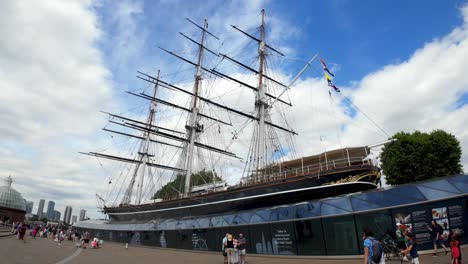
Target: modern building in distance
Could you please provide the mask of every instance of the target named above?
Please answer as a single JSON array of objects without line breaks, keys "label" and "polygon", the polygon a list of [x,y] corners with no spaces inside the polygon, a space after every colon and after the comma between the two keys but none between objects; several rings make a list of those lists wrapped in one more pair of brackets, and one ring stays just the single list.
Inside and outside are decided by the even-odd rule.
[{"label": "modern building in distance", "polygon": [[86,210],[82,209],[80,210],[79,221],[83,221],[85,218]]},{"label": "modern building in distance", "polygon": [[32,214],[32,211],[34,203],[31,201],[26,201],[26,213],[28,214]]},{"label": "modern building in distance", "polygon": [[45,201],[44,199],[40,199],[37,213],[38,219],[44,218],[43,217],[43,212]]},{"label": "modern building in distance", "polygon": [[75,224],[77,221],[77,217],[78,216],[74,215],[72,217],[72,224]]},{"label": "modern building in distance", "polygon": [[71,220],[72,208],[71,206],[66,206],[64,214],[64,220],[63,220],[65,224],[71,224]]},{"label": "modern building in distance", "polygon": [[51,220],[54,219],[55,215],[54,213],[55,211],[54,212],[55,203],[54,201],[50,201],[48,202],[47,215],[46,213],[47,218]]},{"label": "modern building in distance", "polygon": [[60,221],[61,215],[61,213],[60,212],[55,210],[54,213],[54,220],[59,221]]}]

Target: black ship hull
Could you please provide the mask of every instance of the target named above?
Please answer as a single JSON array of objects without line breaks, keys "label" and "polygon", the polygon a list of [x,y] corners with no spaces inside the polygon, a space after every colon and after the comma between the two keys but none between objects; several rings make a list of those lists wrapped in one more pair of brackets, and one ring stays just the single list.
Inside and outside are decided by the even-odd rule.
[{"label": "black ship hull", "polygon": [[[218,214],[230,212],[235,212],[265,207],[283,205],[316,199],[330,197],[350,193],[363,191],[376,188],[378,179],[378,168],[370,165],[359,165],[331,171],[318,177],[315,175],[307,175],[249,186],[235,188],[230,190],[187,198],[136,206],[127,206],[108,208],[104,210],[109,216],[110,222],[144,222],[156,219],[188,217]],[[350,182],[338,184],[330,184],[332,183],[354,175],[361,175],[367,173],[374,176],[365,176],[356,182]]]}]

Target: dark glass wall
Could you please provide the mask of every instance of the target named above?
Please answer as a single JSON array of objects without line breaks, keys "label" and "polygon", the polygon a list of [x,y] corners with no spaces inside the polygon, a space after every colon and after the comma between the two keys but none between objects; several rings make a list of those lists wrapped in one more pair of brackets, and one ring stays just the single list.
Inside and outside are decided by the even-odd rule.
[{"label": "dark glass wall", "polygon": [[358,239],[354,219],[352,215],[347,216],[328,218],[322,219],[322,223],[324,234],[326,247],[327,251],[327,255],[353,255],[359,253],[358,246]]},{"label": "dark glass wall", "polygon": [[[247,253],[252,254],[298,255],[353,255],[362,254],[363,250],[362,232],[365,227],[371,229],[378,240],[384,237],[395,237],[396,223],[403,223],[409,227],[418,240],[419,250],[431,249],[432,241],[427,226],[432,219],[443,223],[447,222],[447,231],[463,230],[462,242],[467,244],[468,208],[468,197],[464,197],[411,206],[372,212],[331,217],[327,217],[304,220],[296,220],[258,224],[191,229],[188,225],[168,226],[168,228],[175,228],[180,226],[180,229],[160,231],[115,231],[78,228],[78,232],[89,231],[92,237],[96,237],[108,241],[137,245],[187,249],[207,251],[221,251],[222,240],[226,233],[230,233],[237,239],[242,232],[247,238]],[[233,219],[226,219],[222,216],[218,216],[219,220],[212,225],[221,224],[234,220],[239,223],[248,220],[248,216],[244,215]],[[289,215],[293,218],[290,211],[282,209],[282,219]],[[268,216],[266,211],[262,218]],[[205,219],[197,219],[199,223]]]},{"label": "dark glass wall", "polygon": [[294,225],[296,233],[296,242],[298,251],[298,255],[325,255],[327,253],[323,234],[323,230],[321,220],[317,219],[318,220],[310,220],[298,221],[294,222]]},{"label": "dark glass wall", "polygon": [[363,229],[369,229],[374,232],[374,237],[381,241],[385,237],[395,239],[395,234],[393,226],[392,215],[390,210],[381,211],[354,215],[356,226],[357,236],[359,240],[359,252],[363,255],[363,242],[361,238],[363,233]]}]

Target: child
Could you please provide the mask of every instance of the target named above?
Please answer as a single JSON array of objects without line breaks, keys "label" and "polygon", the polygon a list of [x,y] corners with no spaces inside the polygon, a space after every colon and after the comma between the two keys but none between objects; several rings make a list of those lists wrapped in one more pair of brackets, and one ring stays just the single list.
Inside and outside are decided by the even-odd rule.
[{"label": "child", "polygon": [[452,264],[460,264],[460,258],[461,258],[460,254],[460,250],[459,246],[460,242],[459,243],[460,238],[459,234],[454,234],[451,239],[450,243],[452,258]]},{"label": "child", "polygon": [[407,248],[401,251],[402,254],[405,255],[409,253],[412,259],[412,263],[415,264],[419,264],[419,255],[417,251],[417,244],[414,238],[413,234],[409,233],[406,234],[407,242]]}]

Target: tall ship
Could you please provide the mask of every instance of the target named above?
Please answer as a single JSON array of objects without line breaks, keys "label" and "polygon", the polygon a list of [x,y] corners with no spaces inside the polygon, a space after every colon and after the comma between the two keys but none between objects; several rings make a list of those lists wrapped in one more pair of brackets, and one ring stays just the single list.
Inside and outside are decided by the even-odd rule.
[{"label": "tall ship", "polygon": [[[167,54],[186,65],[179,72],[168,75],[139,72],[137,77],[149,86],[143,91],[128,91],[138,105],[145,101],[145,113],[127,115],[104,112],[109,116],[109,122],[103,130],[113,135],[111,140],[128,142],[131,150],[124,156],[120,150],[82,153],[96,157],[99,161],[110,160],[118,164],[109,180],[109,193],[97,195],[103,212],[107,215],[109,223],[142,223],[158,220],[208,216],[285,205],[374,189],[380,184],[380,170],[373,159],[369,158],[370,146],[348,147],[325,151],[316,155],[301,157],[297,155],[295,139],[298,135],[291,124],[294,108],[288,94],[294,83],[312,63],[318,63],[319,58],[316,54],[294,78],[287,78],[275,72],[275,64],[269,60],[286,57],[281,51],[267,43],[267,33],[263,9],[258,32],[249,32],[233,25],[231,29],[247,42],[241,51],[223,53],[224,47],[218,37],[208,30],[207,19],[202,24],[186,19],[199,33],[197,38],[184,33],[180,33],[187,44],[196,47],[196,53],[179,53],[168,48],[160,48]],[[332,82],[331,74],[324,61],[320,59],[331,91],[340,91]],[[194,76],[187,77],[187,72],[194,72]],[[292,79],[287,85],[282,79]],[[171,76],[176,82],[168,81]]]}]

